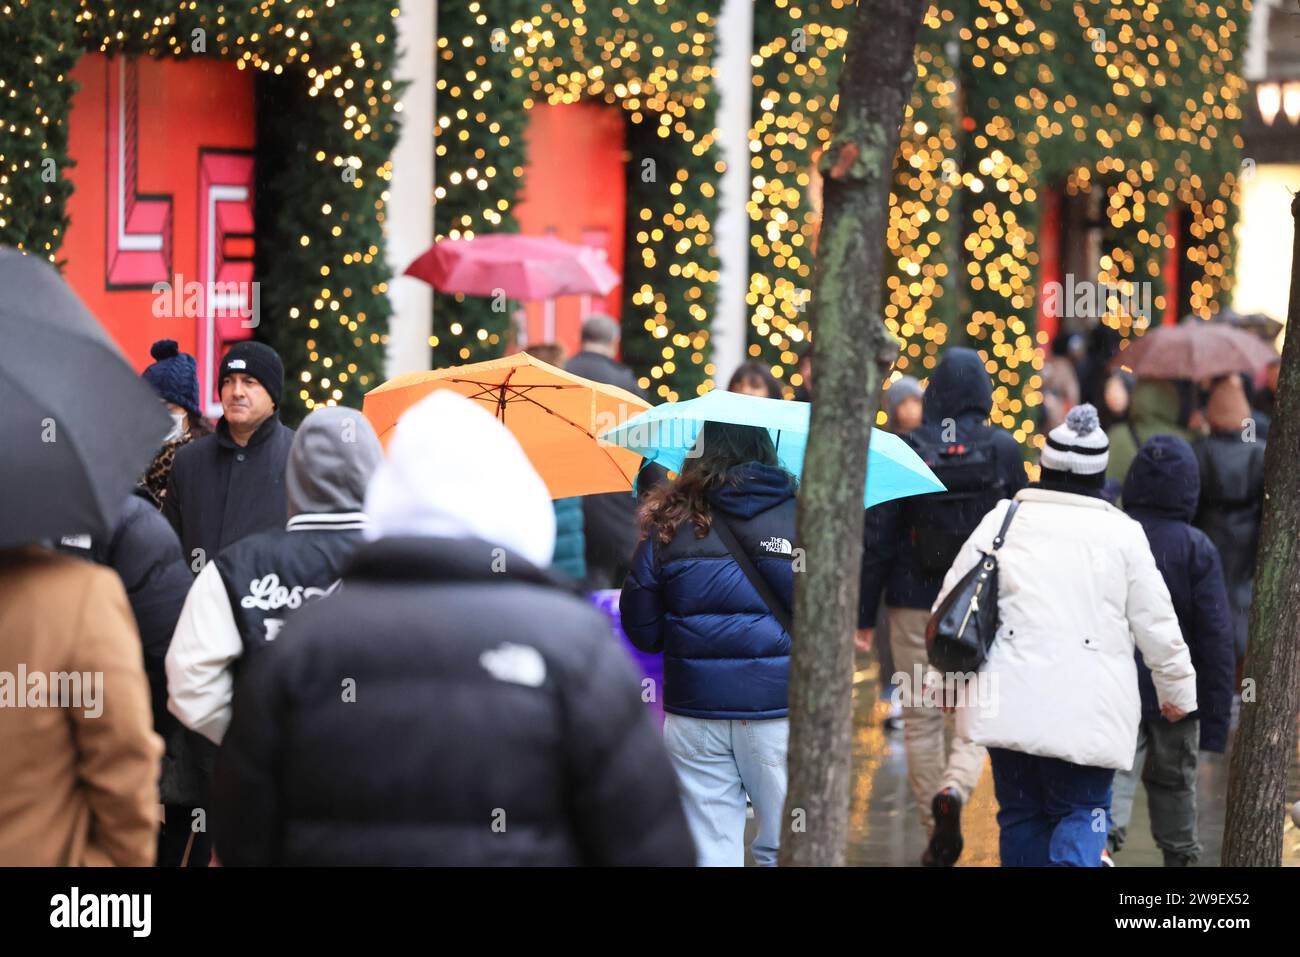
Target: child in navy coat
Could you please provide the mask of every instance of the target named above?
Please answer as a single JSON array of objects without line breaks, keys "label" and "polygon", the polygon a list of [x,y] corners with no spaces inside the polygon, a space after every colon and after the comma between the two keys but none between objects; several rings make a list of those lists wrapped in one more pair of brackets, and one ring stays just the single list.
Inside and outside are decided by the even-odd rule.
[{"label": "child in navy coat", "polygon": [[1161,716],[1149,670],[1137,658],[1142,715],[1133,769],[1115,774],[1110,846],[1117,853],[1125,838],[1139,775],[1147,791],[1152,832],[1168,866],[1185,866],[1198,860],[1201,849],[1197,832],[1196,788],[1198,749],[1222,753],[1227,745],[1235,665],[1232,625],[1220,557],[1209,537],[1189,524],[1196,511],[1200,490],[1199,468],[1192,447],[1175,435],[1156,435],[1143,444],[1126,477],[1121,498],[1126,512],[1143,526],[1159,570],[1167,586],[1196,672],[1199,710],[1172,724]]}]

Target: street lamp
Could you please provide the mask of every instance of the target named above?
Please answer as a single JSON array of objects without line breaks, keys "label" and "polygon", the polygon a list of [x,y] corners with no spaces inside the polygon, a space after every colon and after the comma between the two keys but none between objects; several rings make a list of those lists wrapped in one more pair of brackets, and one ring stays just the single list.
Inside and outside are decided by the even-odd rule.
[{"label": "street lamp", "polygon": [[1300,122],[1300,81],[1286,82],[1282,89],[1282,99],[1283,109],[1289,121],[1294,125]]},{"label": "street lamp", "polygon": [[1273,82],[1260,82],[1256,88],[1256,95],[1258,108],[1265,125],[1272,126],[1282,105],[1282,90],[1280,84]]}]

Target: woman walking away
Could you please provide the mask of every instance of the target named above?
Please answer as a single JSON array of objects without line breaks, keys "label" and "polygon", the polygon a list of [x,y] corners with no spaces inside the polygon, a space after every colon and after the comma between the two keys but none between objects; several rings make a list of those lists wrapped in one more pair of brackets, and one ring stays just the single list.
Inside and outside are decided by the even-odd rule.
[{"label": "woman walking away", "polygon": [[[1102,866],[1114,772],[1133,767],[1141,712],[1134,644],[1150,672],[1161,713],[1172,722],[1197,709],[1196,678],[1168,590],[1158,570],[1141,525],[1100,498],[1108,461],[1108,443],[1092,405],[1081,405],[1049,434],[1041,454],[1041,481],[1015,494],[1016,509],[997,554],[999,627],[979,682],[981,699],[958,709],[958,732],[990,750],[998,809],[1002,866]],[[968,539],[946,577],[935,608],[991,548],[1012,503],[1005,500],[992,509]],[[994,700],[982,700],[985,688]]]},{"label": "woman walking away", "polygon": [[795,526],[795,478],[778,466],[775,449],[766,429],[707,421],[677,481],[654,490],[642,510],[643,534],[621,597],[622,624],[631,641],[645,653],[664,653],[664,739],[681,784],[687,817],[702,866],[743,866],[747,794],[753,805],[759,829],[751,851],[758,866],[775,866],[786,787],[787,697]]}]

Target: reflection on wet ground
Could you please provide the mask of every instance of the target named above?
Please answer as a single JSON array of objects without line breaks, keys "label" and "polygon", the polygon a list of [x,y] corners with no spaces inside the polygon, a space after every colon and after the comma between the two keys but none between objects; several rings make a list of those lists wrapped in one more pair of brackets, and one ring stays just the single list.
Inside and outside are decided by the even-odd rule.
[{"label": "reflection on wet ground", "polygon": [[[877,668],[868,658],[859,657],[860,670],[855,676],[853,758],[855,762],[847,862],[852,866],[918,866],[927,839],[908,785],[902,731],[887,731],[882,724],[888,706],[877,701]],[[1218,866],[1222,844],[1229,756],[1202,752],[1198,785],[1200,838],[1204,848],[1200,866]],[[988,763],[974,796],[962,813],[965,849],[957,866],[995,866],[999,863],[995,800]],[[1144,789],[1139,786],[1127,841],[1116,859],[1117,866],[1161,866],[1163,857],[1151,838]],[[1289,821],[1284,837],[1284,863],[1300,867],[1300,831]],[[1290,803],[1300,799],[1300,749],[1292,763],[1288,789]]]}]

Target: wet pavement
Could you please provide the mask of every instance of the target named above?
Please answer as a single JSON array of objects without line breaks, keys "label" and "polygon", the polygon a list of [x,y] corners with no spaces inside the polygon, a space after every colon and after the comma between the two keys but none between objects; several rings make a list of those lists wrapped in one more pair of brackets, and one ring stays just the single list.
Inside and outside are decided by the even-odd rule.
[{"label": "wet pavement", "polygon": [[[927,839],[908,785],[902,731],[887,731],[882,723],[889,706],[877,700],[877,666],[866,656],[859,656],[860,671],[855,674],[853,759],[855,763],[847,863],[852,866],[918,866]],[[1217,866],[1220,862],[1229,756],[1201,752],[1198,787],[1200,837],[1204,850],[1198,866]],[[975,794],[961,814],[966,847],[957,866],[997,866],[999,861],[995,798],[988,763]],[[1163,857],[1150,836],[1145,790],[1139,785],[1126,844],[1116,859],[1117,866],[1161,866]],[[1284,836],[1285,865],[1300,867],[1300,831],[1289,821]],[[1290,803],[1300,799],[1300,749],[1292,762],[1288,789]]]}]

